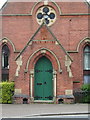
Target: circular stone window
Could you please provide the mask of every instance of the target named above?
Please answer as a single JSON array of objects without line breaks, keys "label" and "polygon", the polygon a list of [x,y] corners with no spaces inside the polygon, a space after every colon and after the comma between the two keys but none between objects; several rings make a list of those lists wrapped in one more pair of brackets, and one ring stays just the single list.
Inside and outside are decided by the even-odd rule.
[{"label": "circular stone window", "polygon": [[55,21],[56,19],[56,13],[54,9],[48,6],[44,6],[40,8],[39,8],[36,14],[36,16],[38,24],[40,24],[40,26],[43,22],[44,20],[48,26],[52,25]]}]

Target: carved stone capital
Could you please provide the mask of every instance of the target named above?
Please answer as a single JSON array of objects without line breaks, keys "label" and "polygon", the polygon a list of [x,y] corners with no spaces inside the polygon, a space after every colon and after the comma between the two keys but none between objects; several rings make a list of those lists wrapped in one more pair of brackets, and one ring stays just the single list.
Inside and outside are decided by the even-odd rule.
[{"label": "carved stone capital", "polygon": [[17,59],[16,64],[17,64],[16,75],[17,77],[19,74],[20,68],[22,65],[22,56],[21,56]]},{"label": "carved stone capital", "polygon": [[68,56],[66,54],[65,59],[65,66],[66,66],[69,77],[73,77],[71,69],[71,65],[72,63]]}]

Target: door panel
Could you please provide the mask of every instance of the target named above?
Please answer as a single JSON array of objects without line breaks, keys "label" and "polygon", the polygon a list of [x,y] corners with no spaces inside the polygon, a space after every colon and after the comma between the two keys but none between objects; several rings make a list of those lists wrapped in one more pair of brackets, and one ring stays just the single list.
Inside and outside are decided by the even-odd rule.
[{"label": "door panel", "polygon": [[37,62],[35,66],[35,70],[34,71],[35,73],[34,78],[35,76],[34,89],[34,99],[37,100],[52,100],[53,96],[53,82],[52,84],[53,73],[52,62],[51,64],[50,60],[45,57],[41,57]]}]

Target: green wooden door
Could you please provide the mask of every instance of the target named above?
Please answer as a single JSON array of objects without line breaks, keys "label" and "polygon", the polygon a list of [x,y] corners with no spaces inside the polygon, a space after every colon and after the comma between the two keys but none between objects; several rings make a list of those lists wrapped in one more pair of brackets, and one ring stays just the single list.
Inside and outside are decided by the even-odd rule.
[{"label": "green wooden door", "polygon": [[40,58],[37,62],[35,66],[34,73],[35,73],[34,76],[34,80],[35,78],[34,83],[34,99],[37,100],[52,100],[53,96],[53,81],[52,83],[53,75],[53,71],[52,62],[51,64],[50,60],[43,56],[43,57]]}]

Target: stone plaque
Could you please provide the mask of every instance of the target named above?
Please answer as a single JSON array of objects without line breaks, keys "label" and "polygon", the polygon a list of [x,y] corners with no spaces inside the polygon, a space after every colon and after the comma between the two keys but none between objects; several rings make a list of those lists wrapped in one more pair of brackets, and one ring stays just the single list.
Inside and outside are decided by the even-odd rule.
[{"label": "stone plaque", "polygon": [[71,90],[65,90],[65,95],[72,95],[73,93],[73,91]]},{"label": "stone plaque", "polygon": [[15,94],[21,94],[21,89],[15,89]]}]

